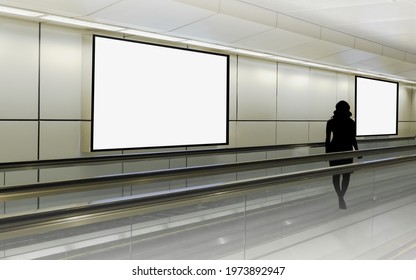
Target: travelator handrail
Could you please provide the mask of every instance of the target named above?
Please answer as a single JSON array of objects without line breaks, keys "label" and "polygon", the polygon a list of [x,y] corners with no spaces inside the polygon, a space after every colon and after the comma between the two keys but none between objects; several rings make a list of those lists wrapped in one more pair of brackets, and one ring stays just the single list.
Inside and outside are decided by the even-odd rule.
[{"label": "travelator handrail", "polygon": [[168,169],[127,173],[86,178],[61,181],[44,182],[2,187],[0,189],[0,201],[7,201],[28,198],[47,196],[66,193],[88,191],[113,187],[126,186],[126,184],[136,184],[153,183],[165,181],[170,181],[208,176],[231,173],[249,171],[295,165],[349,158],[370,156],[416,150],[416,144],[414,145],[407,145],[379,148],[366,149],[355,151],[289,157],[263,160],[216,164],[199,166]]},{"label": "travelator handrail", "polygon": [[[45,168],[55,168],[73,166],[87,165],[104,164],[124,162],[153,159],[174,158],[194,157],[201,156],[246,153],[263,152],[289,149],[302,148],[306,147],[310,148],[325,147],[325,142],[315,142],[313,143],[290,144],[282,145],[272,145],[245,147],[223,148],[199,149],[170,151],[148,152],[127,154],[105,155],[70,158],[59,159],[37,160],[26,161],[8,162],[0,163],[0,172],[22,170],[31,170]],[[358,143],[385,142],[415,140],[415,137],[396,137],[398,138],[366,139],[358,140]]]},{"label": "travelator handrail", "polygon": [[[283,174],[266,176],[258,178],[241,180],[233,182],[220,183],[203,186],[191,187],[141,195],[103,200],[67,208],[57,208],[53,210],[45,210],[32,213],[9,215],[3,216],[0,220],[0,239],[13,238],[39,233],[51,230],[57,230],[111,220],[152,213],[163,210],[173,209],[221,199],[246,195],[264,190],[284,188],[279,184],[304,181],[338,174],[372,170],[390,166],[412,162],[416,162],[416,155],[409,155],[381,159],[338,166],[314,169]],[[358,151],[349,154],[359,155]]]}]

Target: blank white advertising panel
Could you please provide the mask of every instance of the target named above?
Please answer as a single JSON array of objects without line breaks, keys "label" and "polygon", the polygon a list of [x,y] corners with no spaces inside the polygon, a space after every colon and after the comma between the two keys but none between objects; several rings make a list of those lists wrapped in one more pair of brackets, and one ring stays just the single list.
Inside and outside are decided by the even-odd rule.
[{"label": "blank white advertising panel", "polygon": [[229,59],[227,55],[204,52],[94,35],[93,44],[92,137],[92,150],[132,149],[141,148],[204,145],[228,144],[228,93]]},{"label": "blank white advertising panel", "polygon": [[357,136],[395,135],[397,134],[398,128],[398,83],[394,82],[380,80],[361,77],[356,76],[356,114]]}]

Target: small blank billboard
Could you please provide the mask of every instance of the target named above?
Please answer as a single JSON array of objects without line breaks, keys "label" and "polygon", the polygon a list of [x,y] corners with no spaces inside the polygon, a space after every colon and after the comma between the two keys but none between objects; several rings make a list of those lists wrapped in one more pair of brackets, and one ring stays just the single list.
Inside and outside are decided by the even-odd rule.
[{"label": "small blank billboard", "polygon": [[397,135],[398,131],[398,83],[394,82],[380,80],[367,78],[356,76],[356,96],[356,102],[355,106],[356,110],[356,114],[357,136]]}]

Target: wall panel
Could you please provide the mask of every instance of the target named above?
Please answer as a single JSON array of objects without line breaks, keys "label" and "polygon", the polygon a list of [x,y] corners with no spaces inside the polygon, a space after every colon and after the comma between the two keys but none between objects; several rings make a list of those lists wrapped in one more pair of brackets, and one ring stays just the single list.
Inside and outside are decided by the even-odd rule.
[{"label": "wall panel", "polygon": [[22,171],[10,171],[5,173],[5,177],[4,179],[5,185],[9,186],[13,185],[32,184],[37,182],[38,178],[38,171],[36,170],[24,170]]},{"label": "wall panel", "polygon": [[47,25],[43,24],[41,32],[41,61],[40,65],[41,81],[40,85],[41,95],[41,119],[81,119],[81,97],[82,75],[82,33],[62,28]]},{"label": "wall panel", "polygon": [[309,68],[279,63],[278,68],[278,83],[277,106],[277,120],[307,120],[310,114],[310,96],[309,87],[310,81],[309,72]]},{"label": "wall panel", "polygon": [[40,182],[46,182],[66,180],[95,177],[115,174],[122,173],[122,163],[112,163],[114,164],[92,165],[83,166],[83,165],[71,167],[65,167],[42,169],[40,172],[39,179],[40,177]]},{"label": "wall panel", "polygon": [[48,159],[67,158],[80,157],[81,155],[80,150],[81,152],[81,134],[81,121],[42,121],[40,128],[40,159]]},{"label": "wall panel", "polygon": [[238,89],[237,80],[237,75],[238,71],[237,66],[237,56],[230,56],[229,64],[229,120],[236,120],[237,118],[237,87]]},{"label": "wall panel", "polygon": [[237,142],[237,146],[241,147],[248,146],[275,145],[276,143],[276,127],[275,122],[262,122],[260,121],[256,122],[252,122],[246,121],[248,122],[237,122],[237,136],[236,138]]},{"label": "wall panel", "polygon": [[277,70],[276,63],[267,61],[257,60],[238,57],[238,64],[238,120],[276,120],[276,86]]},{"label": "wall panel", "polygon": [[236,147],[237,145],[237,123],[239,122],[234,121],[230,121],[229,124],[229,146],[227,147]]},{"label": "wall panel", "polygon": [[323,142],[325,141],[326,133],[326,121],[321,121],[323,122],[310,122],[309,125],[309,142],[313,143],[318,142]]},{"label": "wall panel", "polygon": [[399,104],[398,102],[399,109],[399,113],[398,120],[401,121],[411,121],[412,117],[412,87],[409,86],[399,85]]},{"label": "wall panel", "polygon": [[[337,78],[338,76],[337,83],[337,92],[336,96],[338,101],[344,100],[350,103],[351,108],[352,106],[351,101],[355,99],[350,99],[350,98],[355,96],[353,89],[354,91],[354,80],[349,78],[349,76],[345,74],[337,73]],[[335,105],[333,107],[335,110]]]},{"label": "wall panel", "polygon": [[36,160],[38,153],[38,121],[0,121],[0,162],[6,162],[19,161]]},{"label": "wall panel", "polygon": [[288,144],[292,144],[305,143],[309,142],[308,136],[309,132],[308,122],[277,122],[277,144],[279,145]]},{"label": "wall panel", "polygon": [[412,126],[411,122],[400,122],[399,120],[398,125],[398,136],[401,137],[410,137],[415,136],[415,135],[411,133]]},{"label": "wall panel", "polygon": [[308,120],[325,120],[329,118],[332,114],[335,103],[336,105],[337,89],[337,74],[332,72],[326,71],[310,69],[310,88],[309,93],[311,97],[310,99],[309,108],[310,115],[308,116]]},{"label": "wall panel", "polygon": [[29,119],[36,118],[38,114],[38,61],[39,55],[38,24],[36,23],[0,18],[0,114],[0,119]]}]

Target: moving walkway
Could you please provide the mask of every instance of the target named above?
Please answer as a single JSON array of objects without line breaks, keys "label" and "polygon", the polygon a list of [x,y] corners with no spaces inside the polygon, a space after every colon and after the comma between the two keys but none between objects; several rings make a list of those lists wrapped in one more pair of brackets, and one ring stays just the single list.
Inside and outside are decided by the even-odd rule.
[{"label": "moving walkway", "polygon": [[[413,155],[397,156],[398,152],[409,154],[412,144],[389,148],[392,157],[377,159],[345,166],[319,168],[275,174],[253,178],[184,187],[172,190],[107,199],[88,203],[3,216],[0,228],[0,258],[91,259],[293,259],[412,258],[416,225],[412,220],[416,201],[414,170],[416,159]],[[353,172],[351,184],[346,197],[348,210],[338,210],[336,197],[330,179],[332,174]],[[381,149],[367,149],[348,153],[314,155],[316,161],[325,163],[328,159],[363,156],[372,157],[382,155]],[[268,161],[254,164],[255,168],[267,169],[271,167]]]}]

